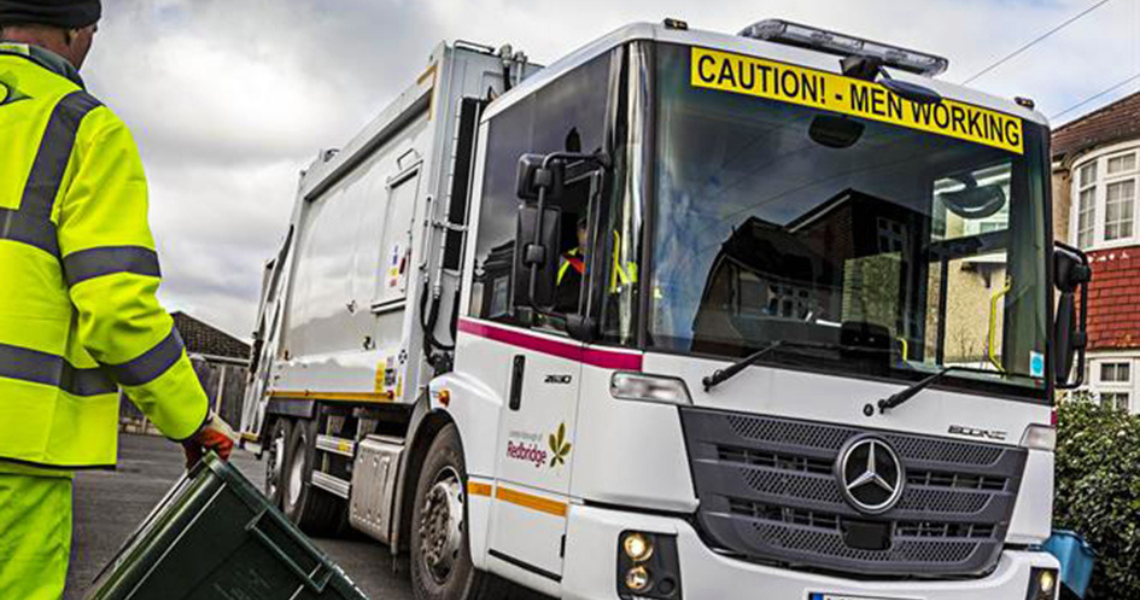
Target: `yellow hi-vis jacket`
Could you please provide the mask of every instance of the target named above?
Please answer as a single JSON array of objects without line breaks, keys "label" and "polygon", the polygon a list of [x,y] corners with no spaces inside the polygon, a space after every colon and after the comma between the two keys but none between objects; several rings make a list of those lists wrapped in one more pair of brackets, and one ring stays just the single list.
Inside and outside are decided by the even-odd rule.
[{"label": "yellow hi-vis jacket", "polygon": [[147,187],[138,151],[127,128],[110,110],[84,91],[77,74],[56,55],[25,45],[0,43],[0,461],[66,469],[115,465],[119,408],[118,385],[164,434],[176,440],[191,437],[207,417],[208,402],[170,318],[155,299],[161,276],[147,219]]}]

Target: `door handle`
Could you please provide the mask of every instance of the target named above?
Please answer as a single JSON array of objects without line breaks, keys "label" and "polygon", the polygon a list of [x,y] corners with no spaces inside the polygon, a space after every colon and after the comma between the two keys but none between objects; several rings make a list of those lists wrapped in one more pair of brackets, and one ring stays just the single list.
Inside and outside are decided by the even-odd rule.
[{"label": "door handle", "polygon": [[518,411],[521,406],[521,401],[523,382],[523,377],[525,369],[525,355],[516,355],[513,359],[511,382],[509,393],[509,408],[513,411]]}]

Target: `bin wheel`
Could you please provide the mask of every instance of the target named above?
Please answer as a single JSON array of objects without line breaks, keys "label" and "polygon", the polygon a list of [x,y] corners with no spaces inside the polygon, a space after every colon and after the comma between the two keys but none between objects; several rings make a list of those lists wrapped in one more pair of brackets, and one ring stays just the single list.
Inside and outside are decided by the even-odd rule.
[{"label": "bin wheel", "polygon": [[265,454],[265,478],[264,493],[272,505],[278,508],[282,507],[286,478],[288,471],[287,451],[292,431],[292,422],[284,417],[275,419],[272,425]]},{"label": "bin wheel", "polygon": [[471,559],[467,515],[466,472],[460,440],[456,427],[452,424],[444,427],[431,443],[420,474],[416,491],[412,527],[410,562],[413,591],[417,600],[476,600],[505,598],[505,582],[490,574],[476,570]]},{"label": "bin wheel", "polygon": [[316,445],[318,420],[302,420],[294,423],[290,434],[282,490],[283,512],[305,533],[314,536],[329,536],[335,533],[340,523],[344,503],[341,499],[311,484],[312,475],[316,461]]}]

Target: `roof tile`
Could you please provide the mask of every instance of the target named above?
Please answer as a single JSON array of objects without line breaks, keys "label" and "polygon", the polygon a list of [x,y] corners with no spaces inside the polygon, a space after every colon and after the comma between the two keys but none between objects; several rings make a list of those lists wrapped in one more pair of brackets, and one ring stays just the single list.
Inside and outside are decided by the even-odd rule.
[{"label": "roof tile", "polygon": [[240,359],[249,359],[250,346],[238,339],[220,330],[194,318],[182,312],[174,312],[172,316],[188,352]]},{"label": "roof tile", "polygon": [[1140,92],[1137,92],[1070,122],[1054,130],[1052,137],[1053,159],[1063,159],[1077,152],[1115,142],[1129,139],[1140,138]]}]

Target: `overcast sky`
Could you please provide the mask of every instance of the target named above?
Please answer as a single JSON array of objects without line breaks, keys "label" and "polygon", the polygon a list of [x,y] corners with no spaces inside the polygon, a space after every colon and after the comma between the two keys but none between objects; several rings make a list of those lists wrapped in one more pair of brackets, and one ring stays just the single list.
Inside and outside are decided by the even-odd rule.
[{"label": "overcast sky", "polygon": [[[693,28],[735,33],[757,19],[780,17],[948,56],[952,66],[944,78],[957,83],[1089,6],[1095,0],[623,0],[104,0],[106,14],[84,74],[91,89],[134,129],[151,183],[151,221],[166,275],[161,294],[168,310],[182,310],[246,339],[253,327],[263,262],[274,253],[287,227],[299,173],[322,148],[340,147],[421,72],[433,47],[442,40],[464,39],[496,46],[509,43],[543,65],[623,24],[673,17],[687,20]],[[1033,97],[1045,115],[1052,115],[1140,71],[1140,1],[1115,0],[972,84],[997,95]],[[1061,119],[1068,120],[1140,88],[1136,82]]]}]

